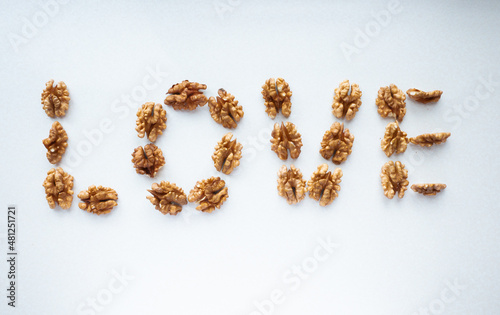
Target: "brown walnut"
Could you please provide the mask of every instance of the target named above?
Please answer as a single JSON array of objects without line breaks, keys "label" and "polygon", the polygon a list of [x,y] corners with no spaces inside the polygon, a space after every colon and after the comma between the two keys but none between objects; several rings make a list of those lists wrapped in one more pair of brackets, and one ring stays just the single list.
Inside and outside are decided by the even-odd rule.
[{"label": "brown walnut", "polygon": [[152,142],[155,142],[158,136],[162,134],[164,129],[166,128],[166,120],[167,122],[166,112],[163,108],[161,104],[156,104],[153,102],[147,102],[140,107],[137,113],[136,130],[140,138],[143,138],[146,133],[148,139]]},{"label": "brown walnut", "polygon": [[47,176],[43,184],[44,189],[45,187],[46,199],[50,208],[54,209],[57,203],[62,209],[69,209],[72,203],[73,197],[73,176],[65,172],[62,168],[58,167],[59,168],[53,168],[48,171]]},{"label": "brown walnut", "polygon": [[295,204],[299,202],[304,199],[307,191],[306,182],[303,178],[301,171],[293,166],[292,164],[289,170],[284,164],[278,172],[278,177],[277,184],[278,194],[283,197],[287,200],[288,204]]},{"label": "brown walnut", "polygon": [[338,191],[340,191],[340,186],[341,178],[343,175],[341,168],[336,168],[333,173],[330,171],[328,171],[328,164],[321,164],[313,174],[311,178],[307,183],[309,193],[309,197],[315,200],[319,200],[321,206],[326,206],[332,203],[338,196]]},{"label": "brown walnut", "polygon": [[160,148],[153,144],[148,144],[144,146],[144,148],[140,146],[136,148],[132,154],[132,161],[136,170],[137,174],[145,174],[152,178],[156,176],[156,174],[161,167],[165,164],[165,160],[162,152]]},{"label": "brown walnut", "polygon": [[232,133],[228,133],[223,136],[222,141],[219,141],[212,156],[213,162],[214,160],[214,165],[217,171],[221,171],[225,174],[229,175],[240,163],[240,159],[242,155],[242,145],[235,140],[237,139],[232,140]]},{"label": "brown walnut", "polygon": [[382,170],[380,176],[384,194],[387,198],[391,199],[397,194],[399,198],[403,198],[405,192],[409,183],[407,179],[408,175],[408,171],[404,167],[406,166],[399,161],[394,162],[390,161],[383,165]]},{"label": "brown walnut", "polygon": [[58,121],[53,123],[49,133],[49,137],[43,140],[43,144],[46,148],[48,150],[46,155],[48,160],[51,164],[55,164],[59,162],[66,150],[68,137],[66,132]]},{"label": "brown walnut", "polygon": [[451,133],[443,132],[441,133],[423,134],[416,137],[410,138],[409,141],[413,144],[418,145],[424,147],[429,147],[435,144],[440,144],[446,142],[447,138],[451,135]]},{"label": "brown walnut", "polygon": [[188,198],[189,202],[197,202],[199,205],[195,208],[204,212],[211,212],[215,210],[215,208],[219,209],[222,204],[228,197],[228,189],[225,185],[225,181],[217,177],[211,177],[211,178],[197,182],[194,188],[190,192]]},{"label": "brown walnut", "polygon": [[206,97],[201,90],[205,90],[207,87],[207,85],[185,80],[183,82],[175,84],[168,90],[167,96],[164,102],[167,105],[172,106],[176,110],[187,110],[191,111],[195,109],[199,106],[204,106],[208,101]]},{"label": "brown walnut", "polygon": [[262,87],[262,94],[265,102],[266,110],[265,110],[269,117],[274,119],[279,111],[287,118],[288,118],[291,112],[291,100],[292,93],[288,84],[283,78],[269,78]]},{"label": "brown walnut", "polygon": [[326,131],[323,137],[321,144],[320,154],[327,160],[332,159],[332,162],[337,165],[345,161],[352,151],[354,137],[349,131],[349,129],[344,129],[344,124],[342,123],[336,122],[331,125],[330,129]]},{"label": "brown walnut", "polygon": [[117,204],[118,195],[117,195],[116,191],[111,188],[99,186],[91,185],[87,190],[81,191],[78,195],[82,202],[79,203],[79,208],[86,211],[90,213],[94,213],[98,215],[109,213]]},{"label": "brown walnut", "polygon": [[345,118],[349,120],[353,119],[355,115],[362,103],[361,100],[362,93],[359,88],[358,84],[354,84],[350,85],[349,80],[345,80],[335,89],[335,93],[334,100],[332,106],[334,116],[338,118]]},{"label": "brown walnut", "polygon": [[403,91],[399,89],[396,85],[392,84],[387,87],[381,87],[378,92],[378,96],[376,100],[376,104],[378,108],[378,113],[384,118],[388,117],[393,117],[400,122],[402,121],[406,113],[406,105],[405,101],[406,97]]},{"label": "brown walnut", "polygon": [[389,123],[386,127],[384,137],[381,142],[381,148],[389,158],[393,153],[402,153],[406,150],[408,142],[407,133],[401,130],[397,121],[393,122],[394,123]]},{"label": "brown walnut", "polygon": [[54,80],[50,80],[46,83],[46,87],[43,91],[41,95],[41,102],[45,111],[48,116],[52,118],[59,117],[64,117],[69,106],[70,97],[69,96],[69,92],[65,83],[61,81],[54,87]]},{"label": "brown walnut", "polygon": [[427,196],[431,195],[435,195],[443,190],[447,187],[446,184],[441,184],[434,183],[430,184],[413,184],[411,187],[412,190],[416,192]]},{"label": "brown walnut", "polygon": [[437,102],[440,98],[444,91],[436,90],[429,92],[422,91],[414,88],[411,89],[408,89],[406,93],[407,93],[410,98],[418,102],[426,104],[426,103]]},{"label": "brown walnut", "polygon": [[156,210],[158,210],[165,215],[167,214],[174,215],[182,211],[182,206],[187,204],[187,198],[182,188],[180,188],[174,184],[167,181],[161,181],[160,184],[153,182],[151,190],[147,190],[153,195],[146,198],[155,206]]},{"label": "brown walnut", "polygon": [[228,128],[236,128],[238,123],[244,114],[242,106],[238,105],[238,101],[234,99],[235,97],[223,89],[219,89],[217,98],[211,97],[208,99],[208,103],[211,116],[217,123],[222,124],[223,127]]},{"label": "brown walnut", "polygon": [[297,131],[296,127],[293,123],[289,122],[281,123],[275,123],[271,136],[272,136],[271,143],[271,149],[277,153],[278,157],[282,160],[286,160],[288,157],[288,151],[290,151],[290,157],[294,159],[298,158],[301,152],[302,142],[301,138],[301,134]]}]

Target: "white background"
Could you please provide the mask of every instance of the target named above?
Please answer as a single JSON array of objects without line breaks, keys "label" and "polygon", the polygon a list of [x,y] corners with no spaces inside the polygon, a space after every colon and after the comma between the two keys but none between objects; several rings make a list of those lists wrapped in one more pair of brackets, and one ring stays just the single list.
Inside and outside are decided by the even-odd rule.
[{"label": "white background", "polygon": [[[44,21],[46,1],[2,1],[0,25],[1,161],[1,214],[0,313],[35,314],[414,314],[500,314],[500,298],[498,177],[500,72],[499,3],[494,1],[401,1],[381,24],[374,16],[387,12],[391,2],[264,1],[74,2],[49,7],[52,15]],[[186,79],[207,84],[206,96],[215,96],[220,87],[235,95],[246,114],[233,134],[245,145],[241,165],[230,175],[218,174],[227,182],[230,197],[221,209],[210,214],[197,211],[194,204],[188,204],[178,216],[164,216],[149,203],[146,191],[154,181],[166,180],[176,183],[188,194],[197,181],[217,174],[210,159],[215,145],[228,130],[212,121],[207,106],[192,112],[175,112],[168,106],[166,131],[155,143],[163,150],[167,163],[154,180],[136,173],[130,160],[134,148],[149,142],[136,136],[135,110],[146,101],[162,103],[169,86]],[[292,207],[276,193],[276,174],[283,162],[270,150],[269,137],[273,122],[265,113],[260,87],[268,77],[284,77],[293,91],[291,121],[296,124],[304,143],[300,157],[292,163],[301,169],[307,181],[318,165],[327,162],[318,153],[323,134],[336,119],[331,113],[333,91],[344,78],[360,84],[363,104],[353,120],[345,124],[355,137],[352,155],[341,166],[344,174],[338,199],[325,209],[309,197]],[[395,82],[404,91],[410,88],[445,91],[436,105],[422,105],[409,100],[401,128],[411,136],[440,130],[453,133],[446,144],[430,148],[409,147],[405,153],[391,158],[401,160],[409,169],[409,183],[444,182],[449,187],[437,197],[425,197],[408,190],[403,199],[388,200],[383,194],[378,173],[388,159],[379,146],[388,120],[377,115],[375,100],[379,88]],[[60,165],[74,176],[75,199],[70,210],[49,209],[42,184],[50,165],[42,143],[54,121],[43,112],[39,97],[48,79],[66,82],[72,99],[66,117],[59,120],[69,135],[69,147]],[[6,305],[6,204],[18,205],[18,299],[15,311]],[[118,206],[108,215],[99,216],[79,210],[77,193],[93,184],[113,187],[119,194]],[[339,244],[325,260],[313,265],[319,238]],[[304,263],[308,269],[301,281],[289,273]],[[125,284],[116,281],[115,271],[134,277]],[[271,307],[269,298],[278,291],[285,295]],[[157,81],[148,77],[149,69],[157,69],[162,73]],[[102,121],[114,130],[98,136]],[[149,81],[146,95],[139,95],[144,78]],[[342,44],[357,50],[350,55],[342,53]],[[94,144],[89,145],[86,135],[93,134]],[[93,309],[87,301],[100,298]],[[119,289],[109,295],[110,283]],[[453,281],[462,286],[450,291]],[[122,100],[130,96],[130,107]]]}]

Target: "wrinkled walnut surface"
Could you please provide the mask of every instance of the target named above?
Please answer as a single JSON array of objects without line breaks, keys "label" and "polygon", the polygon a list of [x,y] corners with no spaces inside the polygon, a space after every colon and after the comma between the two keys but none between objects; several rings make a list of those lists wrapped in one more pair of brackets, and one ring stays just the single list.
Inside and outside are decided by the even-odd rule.
[{"label": "wrinkled walnut surface", "polygon": [[290,157],[294,159],[298,158],[301,152],[302,142],[300,133],[298,133],[296,127],[293,123],[289,122],[281,123],[275,123],[271,136],[272,136],[271,143],[271,149],[277,153],[278,157],[282,160],[286,160],[288,157],[288,150],[290,153]]},{"label": "wrinkled walnut surface", "polygon": [[237,139],[232,140],[232,133],[228,133],[223,136],[222,141],[219,141],[212,156],[215,168],[219,171],[221,171],[225,174],[229,175],[240,163],[240,159],[242,155],[242,145],[235,140]]},{"label": "wrinkled walnut surface", "polygon": [[222,204],[228,197],[228,189],[225,185],[225,181],[217,177],[211,177],[211,178],[197,182],[195,187],[190,191],[188,198],[189,202],[197,202],[199,205],[195,208],[204,212],[211,212],[215,210],[215,208],[219,209]]},{"label": "wrinkled walnut surface", "polygon": [[53,123],[49,133],[49,137],[43,140],[43,144],[46,148],[48,150],[46,155],[48,160],[51,164],[55,164],[59,162],[66,150],[68,137],[66,132],[58,121]]},{"label": "wrinkled walnut surface", "polygon": [[174,215],[182,211],[182,206],[187,204],[187,198],[182,188],[180,188],[174,184],[167,181],[161,181],[160,184],[156,183],[152,183],[152,188],[148,191],[153,195],[145,197],[155,206],[155,208],[165,215],[167,214]]},{"label": "wrinkled walnut surface", "polygon": [[59,168],[53,168],[48,171],[47,176],[43,184],[44,189],[45,187],[46,199],[50,208],[54,209],[57,203],[62,209],[69,209],[72,203],[73,197],[73,176],[72,176],[65,172],[62,168],[58,167]]},{"label": "wrinkled walnut surface", "polygon": [[436,90],[429,92],[422,91],[414,88],[411,89],[408,89],[406,93],[407,93],[410,98],[418,102],[426,104],[426,103],[437,102],[440,98],[444,91]]},{"label": "wrinkled walnut surface", "polygon": [[41,102],[45,111],[48,116],[52,118],[59,117],[64,117],[69,106],[70,97],[69,96],[69,92],[65,83],[61,81],[54,87],[54,80],[50,80],[46,83],[46,87],[43,91],[41,95]]},{"label": "wrinkled walnut surface", "polygon": [[451,135],[451,133],[443,132],[441,133],[423,134],[416,137],[410,138],[409,140],[412,144],[419,145],[423,147],[429,147],[435,144],[440,144],[446,142],[447,138]]},{"label": "wrinkled walnut surface", "polygon": [[295,168],[293,164],[288,171],[286,165],[283,165],[278,172],[277,188],[279,195],[283,197],[287,200],[288,204],[295,204],[299,202],[304,199],[307,191],[306,182],[303,178],[301,171],[297,168]]},{"label": "wrinkled walnut surface", "polygon": [[242,108],[242,106],[238,105],[238,101],[234,99],[234,96],[223,89],[219,89],[217,98],[211,97],[209,98],[208,103],[211,116],[217,123],[222,124],[223,127],[228,128],[236,128],[237,124],[244,115]]},{"label": "wrinkled walnut surface", "polygon": [[91,185],[87,190],[81,191],[78,195],[82,202],[79,203],[79,208],[86,211],[90,213],[94,213],[98,215],[109,213],[117,204],[118,195],[117,195],[116,191],[111,188],[99,186]]},{"label": "wrinkled walnut surface", "polygon": [[384,118],[388,117],[393,117],[400,122],[402,121],[406,113],[406,105],[405,101],[406,97],[403,91],[399,89],[396,85],[392,84],[388,87],[381,87],[378,92],[378,96],[376,100],[376,104],[378,108],[378,113]]},{"label": "wrinkled walnut surface", "polygon": [[355,115],[362,103],[361,100],[362,93],[359,88],[358,84],[349,85],[349,80],[345,80],[335,89],[335,93],[334,100],[332,106],[334,116],[338,118],[345,118],[349,120],[353,119]]},{"label": "wrinkled walnut surface", "polygon": [[389,161],[383,165],[380,176],[381,180],[382,187],[384,191],[384,195],[388,198],[391,199],[397,194],[399,198],[403,198],[405,192],[409,183],[407,179],[408,175],[408,171],[406,170],[404,165],[399,161]]},{"label": "wrinkled walnut surface", "polygon": [[413,184],[411,187],[412,190],[416,192],[427,196],[431,195],[435,195],[443,190],[447,187],[446,184],[443,184],[434,183],[430,184]]},{"label": "wrinkled walnut surface", "polygon": [[269,78],[262,87],[262,94],[265,102],[266,110],[265,110],[269,117],[274,119],[279,111],[287,118],[288,118],[291,112],[291,100],[292,93],[288,84],[283,78]]},{"label": "wrinkled walnut surface", "polygon": [[406,151],[407,145],[409,140],[408,140],[406,132],[402,131],[399,126],[397,122],[389,123],[386,127],[384,137],[381,142],[381,148],[389,158],[393,153],[402,153]]},{"label": "wrinkled walnut surface", "polygon": [[145,174],[153,178],[161,167],[165,164],[165,160],[162,152],[160,148],[153,144],[148,144],[144,146],[144,148],[140,146],[136,148],[132,154],[132,161],[136,170],[137,174]]},{"label": "wrinkled walnut surface", "polygon": [[332,159],[332,162],[337,165],[345,161],[352,151],[354,136],[350,134],[349,129],[344,129],[344,124],[342,123],[336,122],[331,125],[330,129],[326,131],[323,137],[321,144],[320,154],[327,160]]},{"label": "wrinkled walnut surface", "polygon": [[147,102],[140,107],[137,113],[136,130],[138,132],[138,136],[142,139],[146,133],[148,140],[154,143],[158,136],[162,134],[164,129],[166,128],[166,120],[167,122],[166,112],[163,108],[161,104],[156,104],[153,102]]},{"label": "wrinkled walnut surface", "polygon": [[330,171],[328,171],[328,164],[321,164],[313,174],[311,178],[307,183],[309,193],[309,197],[315,200],[319,200],[321,206],[326,206],[332,203],[338,196],[338,191],[340,191],[340,186],[341,178],[343,175],[341,168],[336,168],[333,173]]},{"label": "wrinkled walnut surface", "polygon": [[199,106],[204,106],[208,101],[206,97],[201,90],[205,90],[207,87],[206,85],[186,80],[182,82],[174,85],[168,90],[167,96],[164,102],[167,105],[172,106],[176,110],[188,110],[190,111],[195,109]]}]

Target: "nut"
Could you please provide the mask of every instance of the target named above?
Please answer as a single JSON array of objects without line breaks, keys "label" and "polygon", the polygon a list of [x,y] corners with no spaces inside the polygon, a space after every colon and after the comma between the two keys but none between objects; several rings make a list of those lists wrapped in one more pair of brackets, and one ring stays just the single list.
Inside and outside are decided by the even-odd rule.
[{"label": "nut", "polygon": [[204,90],[208,87],[206,85],[185,80],[183,82],[175,84],[168,91],[167,96],[164,102],[167,105],[172,106],[174,110],[187,110],[191,111],[195,109],[199,106],[203,106],[207,103],[207,99],[203,92],[198,90]]},{"label": "nut", "polygon": [[378,96],[376,100],[376,104],[378,108],[378,113],[384,118],[388,117],[393,117],[400,122],[402,121],[406,113],[406,105],[405,101],[406,97],[403,91],[399,89],[396,85],[392,84],[388,87],[381,87],[378,92]]},{"label": "nut", "polygon": [[291,99],[292,93],[288,85],[283,78],[277,78],[276,80],[273,78],[269,78],[262,87],[262,94],[265,102],[266,110],[265,110],[269,117],[274,119],[279,111],[287,118],[288,118],[291,112]]},{"label": "nut", "polygon": [[443,184],[434,183],[430,184],[413,184],[411,187],[412,190],[416,192],[427,196],[431,195],[435,195],[443,190],[447,187],[446,184]]},{"label": "nut", "polygon": [[401,130],[397,121],[393,122],[394,123],[389,123],[386,127],[384,137],[381,142],[381,146],[382,150],[386,153],[387,157],[389,157],[394,153],[401,153],[405,152],[409,140],[408,140],[406,132]]},{"label": "nut", "polygon": [[350,134],[349,129],[344,129],[344,124],[342,123],[336,122],[331,125],[330,129],[326,131],[323,137],[321,144],[320,154],[327,160],[332,159],[332,162],[337,165],[345,161],[352,151],[354,136]]},{"label": "nut", "polygon": [[340,186],[341,178],[343,175],[341,168],[336,168],[333,173],[328,170],[328,164],[321,164],[313,174],[311,178],[307,183],[309,193],[309,197],[315,200],[319,200],[321,206],[326,206],[332,203],[338,196],[338,191],[340,191]]},{"label": "nut", "polygon": [[156,104],[153,102],[147,102],[140,107],[137,113],[136,130],[140,138],[143,138],[146,133],[148,139],[152,142],[156,141],[158,135],[161,135],[166,127],[166,112],[163,108],[161,104]]},{"label": "nut", "polygon": [[429,147],[435,144],[440,144],[446,142],[447,138],[451,135],[451,133],[443,132],[441,133],[423,134],[416,137],[410,138],[409,140],[412,144],[419,145],[423,147]]},{"label": "nut", "polygon": [[278,172],[277,188],[279,195],[283,197],[287,200],[288,204],[295,204],[299,202],[304,199],[307,191],[306,185],[306,181],[302,179],[302,174],[300,170],[291,165],[290,169],[289,171],[285,165],[283,165]]},{"label": "nut", "polygon": [[349,85],[349,80],[344,80],[335,91],[334,101],[332,105],[333,111],[334,116],[340,119],[345,117],[348,121],[349,120],[353,119],[355,115],[362,103],[361,100],[362,93],[359,88],[358,84]]},{"label": "nut", "polygon": [[236,128],[239,121],[243,117],[244,113],[242,109],[242,106],[238,105],[238,101],[234,99],[235,97],[223,89],[219,89],[217,98],[211,97],[208,100],[209,109],[212,117],[217,123],[222,124],[226,128]]},{"label": "nut", "polygon": [[290,122],[282,122],[281,125],[279,123],[275,123],[271,136],[272,136],[271,143],[271,149],[277,153],[278,157],[282,160],[286,160],[288,157],[288,151],[290,151],[290,157],[294,159],[298,158],[301,152],[302,142],[300,133],[298,133],[294,124]]},{"label": "nut", "polygon": [[225,174],[229,175],[240,163],[241,153],[242,149],[242,145],[235,140],[231,140],[232,136],[232,133],[228,133],[223,136],[222,141],[219,141],[212,156],[213,162],[214,160],[214,165],[217,171],[221,171]]},{"label": "nut", "polygon": [[81,191],[78,195],[82,202],[79,203],[79,208],[86,211],[90,213],[94,213],[98,215],[109,213],[117,204],[118,195],[117,195],[116,191],[111,188],[99,186],[92,185],[85,191]]},{"label": "nut", "polygon": [[219,209],[222,204],[228,197],[228,189],[225,185],[225,181],[219,178],[221,177],[211,177],[211,178],[197,182],[194,188],[190,192],[188,198],[189,202],[196,202],[200,204],[195,208],[204,212],[211,212],[215,210],[215,208]]},{"label": "nut", "polygon": [[43,140],[43,144],[46,148],[48,150],[46,155],[48,160],[51,164],[55,164],[59,162],[66,150],[68,137],[66,132],[58,121],[53,123],[49,133],[49,137]]},{"label": "nut", "polygon": [[61,81],[54,87],[54,80],[50,80],[46,83],[46,87],[43,91],[41,95],[41,102],[45,111],[48,116],[52,118],[59,117],[64,117],[66,113],[66,110],[68,110],[70,97],[69,96],[69,92],[65,83]]},{"label": "nut", "polygon": [[440,98],[443,92],[444,91],[436,90],[429,92],[422,91],[414,88],[411,89],[408,89],[406,93],[407,93],[410,98],[418,102],[426,104],[426,103],[437,102]]},{"label": "nut", "polygon": [[162,152],[160,148],[153,144],[148,144],[144,146],[144,148],[140,146],[136,148],[132,154],[132,161],[136,170],[137,174],[145,174],[152,178],[156,176],[156,174],[161,167],[165,164],[165,160]]},{"label": "nut", "polygon": [[403,198],[405,190],[407,190],[409,183],[407,179],[408,175],[408,171],[404,167],[406,166],[399,161],[394,162],[390,161],[383,165],[381,174],[380,174],[382,186],[384,194],[387,198],[392,199],[397,193],[399,198]]},{"label": "nut", "polygon": [[54,209],[57,203],[62,209],[69,209],[72,203],[73,197],[73,177],[67,173],[60,167],[56,168],[53,168],[48,171],[47,176],[43,184],[44,189],[45,187],[46,199],[50,208]]},{"label": "nut", "polygon": [[187,198],[182,188],[180,188],[174,184],[167,181],[161,181],[160,184],[154,183],[153,182],[151,190],[147,190],[154,196],[146,196],[155,207],[157,211],[158,210],[165,215],[167,214],[174,215],[182,211],[182,206],[187,204]]}]

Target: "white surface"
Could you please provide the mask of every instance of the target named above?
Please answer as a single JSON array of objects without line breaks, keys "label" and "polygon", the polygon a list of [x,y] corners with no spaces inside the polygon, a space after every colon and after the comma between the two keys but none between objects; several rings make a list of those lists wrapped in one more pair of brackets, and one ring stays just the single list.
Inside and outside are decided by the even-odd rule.
[{"label": "white surface", "polygon": [[[401,13],[391,15],[390,22],[348,61],[340,49],[343,42],[353,45],[357,30],[375,26],[372,13],[387,9],[389,1],[373,1],[369,3],[221,1],[233,9],[219,15],[212,1],[96,3],[71,2],[58,6],[59,11],[16,51],[9,41],[9,34],[21,34],[24,25],[41,11],[45,1],[2,2],[0,25],[0,64],[2,175],[0,198],[2,210],[10,203],[18,204],[19,287],[16,313],[6,306],[6,298],[0,298],[0,313],[33,314],[94,314],[89,305],[82,306],[86,313],[76,311],[90,298],[105,298],[110,281],[120,290],[96,314],[265,314],[255,306],[280,290],[284,295],[268,314],[417,314],[424,311],[446,314],[500,314],[498,155],[500,77],[499,2],[490,1],[468,2],[400,1]],[[175,112],[169,107],[166,133],[157,140],[167,161],[155,180],[136,174],[130,160],[133,149],[148,142],[135,134],[135,110],[146,101],[163,102],[167,88],[185,78],[209,85],[205,95],[213,96],[221,86],[236,96],[246,113],[234,135],[246,145],[240,167],[230,176],[222,174],[231,195],[222,208],[211,214],[199,213],[191,203],[178,216],[163,216],[146,200],[147,190],[154,181],[170,180],[189,192],[197,180],[217,175],[210,158],[215,144],[227,130],[213,121],[206,106],[193,112]],[[273,122],[265,113],[260,87],[268,77],[284,77],[293,91],[291,117],[303,138],[302,155],[294,162],[308,180],[318,165],[325,162],[318,152],[323,134],[335,120],[330,111],[334,88],[345,78],[360,84],[364,102],[354,120],[345,124],[356,137],[352,154],[342,166],[343,174],[339,199],[325,209],[309,197],[296,206],[290,206],[276,193],[276,174],[282,163],[270,149],[269,136]],[[388,160],[380,149],[380,140],[389,121],[378,116],[374,102],[380,86],[396,83],[400,88],[440,89],[445,92],[438,104],[426,106],[407,100],[407,113],[401,126],[410,136],[440,130],[453,133],[446,144],[426,150],[410,146],[404,154],[392,157],[408,165],[410,182],[445,182],[449,187],[437,197],[423,197],[409,190],[402,200],[386,200],[379,182],[380,167]],[[67,83],[72,97],[67,116],[59,120],[69,135],[69,148],[61,163],[75,178],[75,199],[69,211],[48,209],[41,184],[50,168],[42,142],[54,120],[47,117],[40,103],[40,93],[50,78]],[[98,217],[78,209],[77,193],[92,184],[111,186],[119,193],[119,205],[111,214]],[[288,273],[294,265],[311,264],[320,238],[332,240],[340,245],[300,283]],[[80,163],[73,160],[87,133],[109,118],[113,127]],[[148,73],[148,66],[169,73],[129,107],[120,101],[122,95],[130,95]],[[114,282],[113,272],[123,270],[135,278],[123,287]],[[456,294],[447,289],[447,280],[467,285]],[[6,262],[2,257],[0,276],[2,291],[5,287]],[[481,82],[491,76],[498,82],[488,91]],[[2,211],[0,232],[5,233],[7,215]],[[476,95],[481,97],[476,109],[467,105]],[[4,255],[6,245],[3,237],[0,254]]]}]

